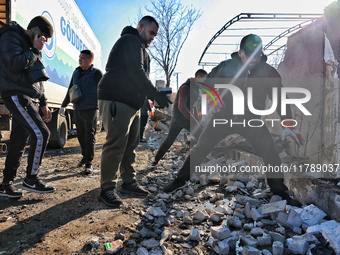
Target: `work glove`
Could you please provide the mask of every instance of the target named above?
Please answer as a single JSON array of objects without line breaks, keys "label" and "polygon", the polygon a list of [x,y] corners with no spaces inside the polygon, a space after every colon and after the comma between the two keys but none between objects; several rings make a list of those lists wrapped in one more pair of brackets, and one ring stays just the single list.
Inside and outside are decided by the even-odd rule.
[{"label": "work glove", "polygon": [[[301,135],[298,130],[295,129],[295,127],[293,127],[293,121],[289,121],[287,120],[283,122],[284,126],[282,124],[283,131],[282,136],[282,140],[284,140],[289,136],[293,139],[298,146],[304,146],[305,142],[305,141]],[[289,126],[290,127],[285,127],[285,126]]]},{"label": "work glove", "polygon": [[66,112],[66,108],[65,107],[61,107],[59,111],[59,115],[63,117],[66,117],[65,112]]},{"label": "work glove", "polygon": [[161,92],[157,92],[155,98],[154,98],[156,102],[157,102],[161,109],[162,108],[169,107],[169,104],[173,104],[172,103],[168,97],[163,93]]}]

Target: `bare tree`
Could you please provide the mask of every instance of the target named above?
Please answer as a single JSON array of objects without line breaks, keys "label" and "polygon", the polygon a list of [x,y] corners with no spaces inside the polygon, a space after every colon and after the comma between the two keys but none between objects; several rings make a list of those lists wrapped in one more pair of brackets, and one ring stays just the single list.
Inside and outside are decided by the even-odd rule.
[{"label": "bare tree", "polygon": [[[144,7],[160,24],[159,32],[149,49],[149,53],[159,66],[160,70],[164,71],[166,78],[166,87],[170,86],[171,77],[175,69],[181,49],[187,38],[195,21],[202,15],[201,11],[194,9],[192,5],[188,6],[183,5],[180,0],[149,0],[153,8]],[[141,10],[138,15],[139,17],[141,14]]]}]

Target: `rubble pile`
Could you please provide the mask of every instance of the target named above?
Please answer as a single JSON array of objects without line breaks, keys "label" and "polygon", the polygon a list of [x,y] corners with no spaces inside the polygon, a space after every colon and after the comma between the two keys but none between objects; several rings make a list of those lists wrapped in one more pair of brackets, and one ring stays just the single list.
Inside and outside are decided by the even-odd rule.
[{"label": "rubble pile", "polygon": [[[272,195],[263,180],[258,180],[250,176],[222,176],[218,174],[204,175],[194,178],[183,187],[171,194],[166,194],[161,191],[164,186],[173,176],[172,168],[178,168],[177,164],[173,164],[167,169],[164,159],[164,165],[149,173],[143,184],[154,192],[147,200],[145,205],[126,205],[125,210],[133,210],[141,216],[141,221],[133,228],[129,228],[130,236],[123,235],[124,247],[132,247],[134,251],[126,254],[148,255],[167,254],[241,254],[245,255],[262,254],[272,254],[276,255],[285,254],[340,254],[339,236],[340,232],[340,223],[333,220],[325,220],[326,214],[321,210],[312,204],[301,208],[287,205],[287,201],[276,195]],[[180,161],[174,152],[169,152],[167,156]]]}]

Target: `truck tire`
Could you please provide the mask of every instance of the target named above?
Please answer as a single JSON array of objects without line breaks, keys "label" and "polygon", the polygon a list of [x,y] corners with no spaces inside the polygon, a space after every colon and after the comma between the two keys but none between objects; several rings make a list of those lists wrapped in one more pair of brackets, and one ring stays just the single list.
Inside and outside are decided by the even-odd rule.
[{"label": "truck tire", "polygon": [[58,112],[54,112],[52,116],[52,119],[50,123],[46,123],[49,128],[51,133],[48,145],[49,148],[58,149],[59,149],[63,148],[67,141],[68,130],[66,118],[59,115]]}]

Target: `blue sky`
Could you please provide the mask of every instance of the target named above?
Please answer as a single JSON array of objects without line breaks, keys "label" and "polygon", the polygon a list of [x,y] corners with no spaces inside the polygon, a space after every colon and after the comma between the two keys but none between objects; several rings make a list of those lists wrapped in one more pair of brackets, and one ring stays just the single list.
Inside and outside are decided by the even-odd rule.
[{"label": "blue sky", "polygon": [[[267,0],[240,0],[236,1],[216,0],[211,0],[207,1],[201,0],[181,0],[184,5],[194,4],[195,8],[200,9],[203,13],[200,19],[194,25],[186,42],[183,47],[179,58],[177,67],[175,71],[180,72],[179,77],[179,84],[183,83],[188,77],[192,77],[198,68],[198,61],[205,47],[214,34],[227,22],[232,18],[241,13],[323,13],[324,8],[334,1],[330,0],[317,1],[315,0],[287,0],[283,1]],[[135,0],[100,0],[96,1],[90,0],[75,0],[78,6],[102,45],[103,49],[103,69],[105,69],[106,64],[109,53],[116,40],[118,39],[123,28],[135,21],[139,7],[143,7],[146,3],[150,7],[149,1]],[[156,78],[162,79],[162,76],[155,77],[151,76],[153,83]],[[176,79],[173,77],[172,81],[174,85]]]}]

